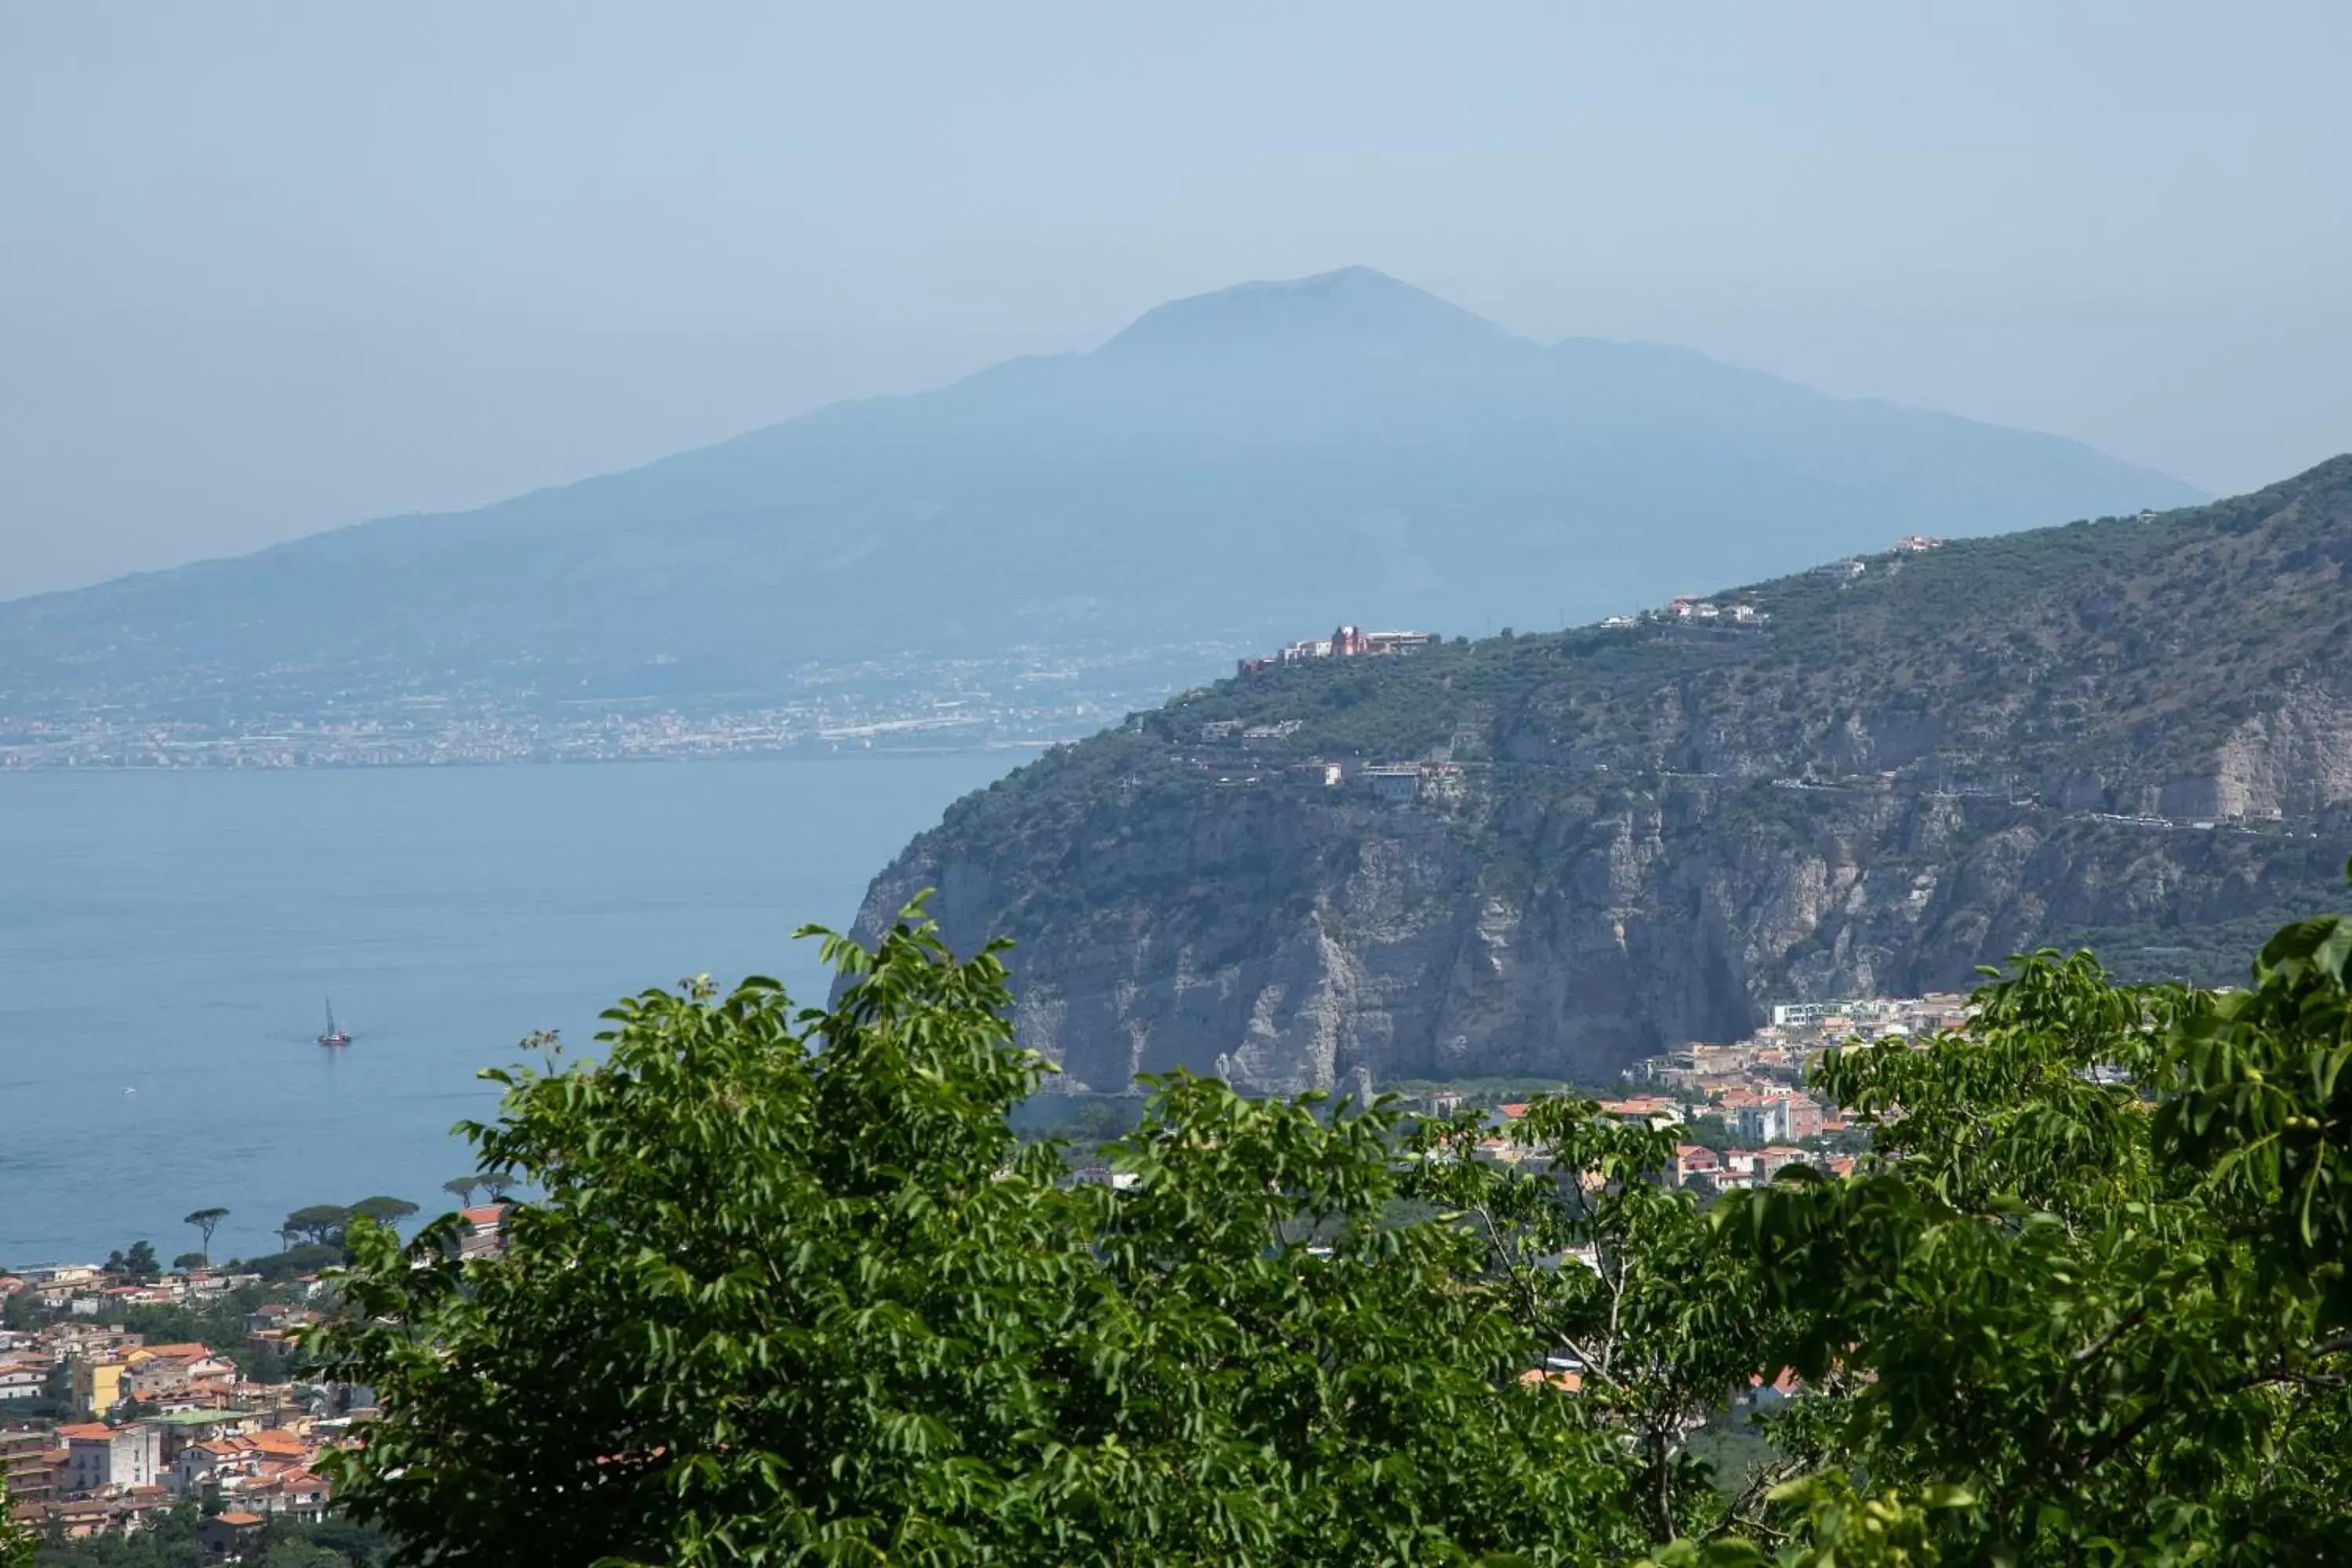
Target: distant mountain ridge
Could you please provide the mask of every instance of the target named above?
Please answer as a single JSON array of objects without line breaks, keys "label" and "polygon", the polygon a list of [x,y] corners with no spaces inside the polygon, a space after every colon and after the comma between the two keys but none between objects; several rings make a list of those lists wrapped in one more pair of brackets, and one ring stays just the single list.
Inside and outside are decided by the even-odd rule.
[{"label": "distant mountain ridge", "polygon": [[1345,351],[1475,347],[1492,349],[1526,342],[1497,324],[1368,268],[1353,267],[1297,279],[1245,283],[1212,293],[1172,300],[1148,311],[1095,352],[1114,356],[1158,350],[1255,349],[1307,342]]},{"label": "distant mountain ridge", "polygon": [[922,889],[954,946],[1011,937],[1021,1039],[1066,1067],[1065,1085],[1118,1093],[1139,1073],[1190,1068],[1268,1089],[1530,1073],[1594,1083],[1668,1046],[1744,1037],[1772,1002],[1967,988],[1977,966],[2043,945],[2090,945],[2124,974],[2229,984],[2270,930],[2341,894],[2352,810],[2352,455],[2264,490],[2209,506],[1877,554],[1716,595],[1717,616],[1443,646],[1402,657],[1304,659],[1199,689],[967,796],[875,879],[856,928],[870,938]]},{"label": "distant mountain ridge", "polygon": [[1352,618],[1465,630],[1580,620],[1702,580],[1756,577],[1910,532],[1971,533],[2196,500],[2188,486],[2067,441],[1868,402],[1840,401],[1680,350],[1576,339],[1547,348],[1379,273],[1353,268],[1295,282],[1255,284],[1159,307],[1091,353],[1010,362],[931,393],[844,404],[716,446],[465,513],[392,519],[317,535],[254,554],[0,605],[0,717],[110,704],[130,710],[278,715],[465,691],[486,703],[657,698],[682,702],[772,690],[787,669],[913,650],[941,657],[1066,642],[1255,641]]}]

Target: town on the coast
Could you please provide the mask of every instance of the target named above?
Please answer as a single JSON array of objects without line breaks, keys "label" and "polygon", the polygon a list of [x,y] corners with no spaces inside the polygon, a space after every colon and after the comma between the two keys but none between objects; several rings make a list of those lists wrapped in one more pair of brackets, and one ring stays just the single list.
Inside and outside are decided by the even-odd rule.
[{"label": "town on the coast", "polygon": [[[193,1258],[163,1271],[143,1242],[105,1261],[0,1269],[0,1489],[17,1521],[45,1538],[68,1542],[143,1531],[183,1507],[199,1510],[196,1537],[214,1561],[243,1561],[288,1526],[315,1526],[331,1517],[333,1489],[320,1465],[324,1454],[356,1444],[376,1408],[372,1389],[320,1377],[306,1364],[300,1332],[336,1309],[331,1274],[322,1268],[290,1274],[275,1259],[216,1268]],[[461,1210],[457,1246],[465,1257],[498,1255],[506,1205],[488,1204]]]},{"label": "town on the coast", "polygon": [[740,759],[995,749],[1033,750],[1085,737],[1128,711],[1153,707],[1184,684],[1185,672],[1213,667],[1231,655],[1233,637],[1210,636],[1189,645],[1013,647],[985,658],[942,658],[918,652],[778,670],[771,693],[706,698],[665,691],[656,668],[642,684],[558,698],[518,690],[510,679],[488,678],[451,689],[421,689],[414,671],[388,667],[356,687],[320,682],[299,668],[277,672],[267,704],[224,714],[199,679],[167,679],[136,702],[17,704],[0,713],[0,771],[72,768],[265,769]]}]

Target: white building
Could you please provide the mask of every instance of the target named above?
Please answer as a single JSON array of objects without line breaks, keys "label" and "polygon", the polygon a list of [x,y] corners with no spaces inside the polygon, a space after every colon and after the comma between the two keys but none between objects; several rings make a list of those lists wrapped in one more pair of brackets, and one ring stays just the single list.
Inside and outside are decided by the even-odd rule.
[{"label": "white building", "polygon": [[40,1397],[50,1370],[46,1363],[27,1359],[0,1361],[0,1402]]},{"label": "white building", "polygon": [[111,1489],[161,1484],[160,1430],[142,1421],[113,1428],[99,1422],[59,1426],[58,1435],[66,1439],[69,1449],[65,1484],[69,1492],[90,1493]]}]

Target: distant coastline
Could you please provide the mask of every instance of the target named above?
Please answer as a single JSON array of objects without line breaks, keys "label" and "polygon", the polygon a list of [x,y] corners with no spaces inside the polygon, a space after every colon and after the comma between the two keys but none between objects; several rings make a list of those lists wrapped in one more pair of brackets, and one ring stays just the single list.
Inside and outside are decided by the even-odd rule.
[{"label": "distant coastline", "polygon": [[993,739],[960,744],[812,745],[754,749],[657,752],[585,755],[551,752],[359,759],[326,755],[286,761],[221,760],[26,759],[0,753],[0,775],[79,773],[283,773],[464,769],[538,766],[564,767],[649,765],[690,763],[748,763],[872,761],[977,756],[993,752],[1043,752],[1083,740],[1083,733],[1065,736]]}]

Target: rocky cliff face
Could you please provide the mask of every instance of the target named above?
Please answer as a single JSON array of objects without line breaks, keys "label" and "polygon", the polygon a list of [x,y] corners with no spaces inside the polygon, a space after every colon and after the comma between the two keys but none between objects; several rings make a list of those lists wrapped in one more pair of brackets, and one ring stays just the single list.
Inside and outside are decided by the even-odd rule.
[{"label": "rocky cliff face", "polygon": [[[1342,661],[1225,684],[1040,763],[961,805],[876,879],[859,920],[867,935],[923,888],[952,943],[1013,936],[1020,1036],[1065,1067],[1064,1087],[1119,1091],[1138,1074],[1185,1067],[1269,1090],[1507,1073],[1598,1080],[1670,1044],[1743,1035],[1773,1000],[1967,988],[1977,966],[2042,944],[2091,944],[2118,971],[2226,982],[2268,929],[2336,897],[2352,834],[2352,658],[2337,632],[2352,543],[2352,463],[2341,462],[2285,488],[2199,512],[2029,535],[1905,560],[1748,590],[1775,629],[1748,638],[1688,638],[1675,626],[1449,648],[1426,660]],[[1306,764],[1435,755],[1414,799],[1396,801]],[[1242,749],[1202,727],[1230,718],[1301,721],[1276,748]],[[2195,612],[2236,583],[2241,615]]]},{"label": "rocky cliff face", "polygon": [[2338,879],[2347,837],[2123,822],[1996,800],[1691,783],[1650,801],[1526,823],[1507,853],[1539,868],[1518,887],[1504,885],[1460,817],[1441,807],[1293,795],[1234,803],[1202,816],[1153,813],[1093,847],[1055,888],[1006,897],[1022,877],[979,847],[930,839],[911,848],[873,885],[859,921],[868,935],[920,889],[958,946],[1013,935],[1020,1037],[1065,1066],[1067,1088],[1117,1092],[1139,1074],[1187,1067],[1273,1091],[1335,1086],[1367,1069],[1375,1082],[1520,1073],[1598,1081],[1669,1044],[1742,1036],[1773,1000],[1968,988],[1976,964],[2048,942],[2091,942],[2122,968],[2223,980],[2259,931],[2315,906]]},{"label": "rocky cliff face", "polygon": [[2305,817],[2352,800],[2352,710],[2335,696],[2314,688],[2294,691],[2272,710],[2252,716],[2237,725],[2211,757],[2210,773],[2193,773],[2167,781],[2149,808],[2160,814],[2202,817]]}]

